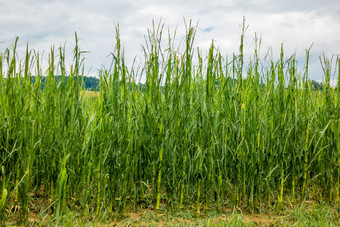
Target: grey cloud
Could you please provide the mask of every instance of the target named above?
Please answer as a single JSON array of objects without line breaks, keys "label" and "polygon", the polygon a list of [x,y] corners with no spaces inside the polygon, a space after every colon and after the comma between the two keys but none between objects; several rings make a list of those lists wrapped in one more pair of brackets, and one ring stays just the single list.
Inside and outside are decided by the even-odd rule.
[{"label": "grey cloud", "polygon": [[[205,1],[191,0],[158,1],[144,0],[139,1],[129,0],[99,0],[95,1],[83,0],[68,1],[64,0],[35,0],[31,1],[25,0],[8,1],[0,0],[0,32],[0,42],[6,42],[0,45],[0,51],[7,47],[13,42],[16,35],[20,36],[23,50],[27,40],[32,48],[38,48],[42,50],[48,50],[51,45],[58,45],[66,42],[70,51],[74,42],[74,32],[76,31],[81,39],[80,44],[81,48],[91,52],[85,56],[88,67],[92,66],[96,69],[109,64],[110,58],[106,57],[114,48],[115,23],[119,23],[122,41],[127,59],[130,63],[136,54],[142,55],[141,45],[144,44],[144,38],[153,18],[157,23],[160,17],[165,24],[165,29],[169,28],[173,31],[177,28],[177,44],[181,41],[185,35],[184,18],[188,21],[191,17],[194,25],[198,20],[199,22],[195,44],[205,51],[209,48],[212,39],[217,44],[223,53],[231,54],[238,51],[238,44],[240,40],[240,24],[244,15],[249,26],[246,36],[247,57],[251,55],[253,47],[253,38],[255,33],[262,34],[263,40],[262,50],[263,55],[271,45],[275,56],[279,53],[280,42],[284,43],[286,52],[292,54],[297,50],[297,54],[303,55],[304,51],[314,41],[312,52],[314,56],[324,52],[328,55],[340,53],[340,31],[339,27],[340,19],[340,2],[328,0],[322,1],[311,0],[289,1],[256,0],[252,1],[240,0],[228,0],[224,1],[216,0]],[[316,72],[317,60],[312,67]]]},{"label": "grey cloud", "polygon": [[327,10],[331,8],[335,8],[340,9],[340,2],[332,0],[322,0],[324,1],[316,0],[298,0],[300,1],[292,0],[281,1],[265,0],[258,0],[252,1],[242,0],[240,1],[234,1],[233,6],[234,10],[246,9],[251,12],[281,13],[290,12],[311,12],[309,11],[321,12]]}]

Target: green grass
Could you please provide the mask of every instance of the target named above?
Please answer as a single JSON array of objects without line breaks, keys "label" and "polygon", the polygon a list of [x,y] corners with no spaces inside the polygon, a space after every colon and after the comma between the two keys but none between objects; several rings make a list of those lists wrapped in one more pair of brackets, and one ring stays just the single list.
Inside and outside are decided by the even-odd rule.
[{"label": "green grass", "polygon": [[[111,215],[102,216],[100,219],[93,214],[91,218],[85,219],[77,210],[76,212],[70,211],[65,213],[57,219],[51,215],[42,212],[29,218],[29,225],[53,226],[57,224],[64,226],[339,226],[339,214],[336,210],[331,208],[327,203],[314,203],[303,203],[294,207],[278,211],[273,210],[260,213],[246,213],[239,209],[218,211],[214,210],[204,210],[198,215],[195,208],[190,209],[164,210],[156,211],[149,209],[142,209],[132,210],[128,212],[123,216]],[[12,219],[7,221],[7,226],[15,225],[15,221],[13,217]]]},{"label": "green grass", "polygon": [[[230,60],[222,55],[213,43],[206,57],[194,46],[195,28],[188,25],[182,53],[173,44],[172,34],[168,34],[167,49],[163,48],[163,28],[161,24],[149,30],[145,49],[145,61],[143,66],[130,69],[125,65],[124,54],[121,47],[118,26],[116,32],[116,41],[111,69],[100,70],[100,95],[88,96],[82,91],[83,59],[76,35],[73,64],[69,69],[65,67],[65,48],[51,48],[48,67],[42,70],[39,53],[27,49],[25,58],[19,58],[16,53],[17,40],[13,47],[0,55],[0,164],[1,168],[0,185],[0,217],[2,224],[15,217],[17,224],[29,222],[30,215],[43,213],[48,217],[52,216],[55,224],[63,223],[68,214],[77,214],[84,222],[109,216],[124,217],[130,210],[146,208],[162,211],[182,209],[188,207],[198,215],[212,209],[219,210],[238,208],[249,213],[270,210],[282,211],[288,207],[311,200],[324,202],[331,207],[339,207],[340,167],[340,90],[330,86],[331,75],[335,73],[340,76],[339,57],[336,61],[337,72],[333,72],[330,60],[323,56],[321,60],[324,71],[323,91],[315,92],[308,76],[309,50],[306,50],[306,60],[304,70],[298,73],[295,55],[286,56],[282,47],[278,61],[259,59],[259,41],[255,39],[254,55],[247,66],[243,58],[244,28],[242,31],[240,49]],[[299,217],[306,216],[319,224],[317,216],[297,212]],[[147,80],[143,86],[136,83],[142,76]],[[47,77],[42,90],[41,85],[42,76]],[[34,85],[30,78],[36,74]],[[55,75],[61,75],[61,80],[56,80]],[[73,78],[66,81],[66,76]]]}]

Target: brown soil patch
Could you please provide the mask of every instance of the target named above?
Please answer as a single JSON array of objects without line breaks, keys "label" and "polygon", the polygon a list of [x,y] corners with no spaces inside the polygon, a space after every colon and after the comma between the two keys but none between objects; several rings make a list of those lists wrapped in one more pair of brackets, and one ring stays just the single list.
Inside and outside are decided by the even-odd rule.
[{"label": "brown soil patch", "polygon": [[260,226],[266,225],[273,226],[276,222],[276,220],[272,218],[268,215],[258,214],[256,214],[252,215],[244,215],[243,223],[253,223]]},{"label": "brown soil patch", "polygon": [[[126,213],[113,221],[114,216],[109,220],[107,224],[101,223],[96,223],[96,226],[147,226],[151,225],[162,226],[172,226],[176,224],[180,225],[184,224],[191,225],[204,225],[208,223],[214,225],[221,223],[226,223],[237,218],[244,223],[254,224],[257,226],[274,226],[281,222],[288,224],[293,224],[292,220],[285,215],[289,214],[292,209],[291,207],[281,213],[251,213],[245,209],[240,208],[234,209],[225,207],[222,211],[216,212],[212,212],[208,209],[198,215],[192,207],[187,207],[180,210],[174,210],[173,213],[167,213],[163,210],[155,211],[150,205],[148,208],[137,210],[132,210],[128,209]],[[35,224],[39,223],[46,226],[53,216],[54,208],[54,204],[50,202],[48,197],[44,196],[44,190],[42,188],[30,194],[29,213],[28,220],[30,224]],[[9,201],[9,205],[6,210],[9,215],[7,222],[10,225],[16,225],[20,217],[21,211],[20,203],[14,201],[13,196]],[[303,209],[309,210],[318,202],[312,200],[303,201]],[[96,220],[95,214],[92,214],[88,220],[80,220],[89,223]],[[335,214],[337,211],[332,207],[331,212]],[[73,220],[77,222],[78,220]]]},{"label": "brown soil patch", "polygon": [[[200,217],[191,219],[187,218],[174,218],[169,221],[165,218],[167,217],[163,214],[156,214],[156,212],[148,208],[147,210],[135,212],[130,212],[127,214],[127,218],[123,220],[118,222],[114,222],[106,226],[147,226],[151,225],[164,226],[171,226],[177,224],[183,224],[194,225],[200,222],[203,224],[209,219],[209,224],[227,223],[227,220],[233,216],[226,214],[222,214],[218,216],[212,217]],[[253,215],[243,215],[243,219],[242,222],[247,223],[252,223],[258,226],[274,226],[277,221],[273,218],[266,214],[255,214]]]}]

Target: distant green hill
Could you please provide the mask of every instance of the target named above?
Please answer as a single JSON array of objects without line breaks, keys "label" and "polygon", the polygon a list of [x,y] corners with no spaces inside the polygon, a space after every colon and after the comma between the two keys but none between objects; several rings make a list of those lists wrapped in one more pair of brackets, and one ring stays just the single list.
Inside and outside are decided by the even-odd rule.
[{"label": "distant green hill", "polygon": [[[99,84],[100,86],[100,79],[95,77],[83,76],[84,84],[84,89],[87,90],[99,91],[100,89]],[[314,90],[322,90],[323,88],[322,83],[314,80],[312,80],[311,83],[313,87]],[[145,84],[138,84],[137,86],[140,90],[144,90],[145,88]],[[44,86],[44,82],[45,84],[46,77],[42,77],[42,89]],[[60,80],[61,82],[61,76],[57,75],[59,76],[55,76],[57,80]],[[34,84],[35,80],[35,76],[32,76],[32,81]],[[66,79],[65,83],[71,77],[67,76],[66,75]],[[216,86],[219,86],[219,82],[217,81],[215,82]],[[232,83],[234,79],[231,79],[230,82]],[[133,85],[130,85],[130,89],[132,86]]]},{"label": "distant green hill", "polygon": [[[84,85],[84,89],[86,90],[90,90],[99,91],[100,78],[93,77],[83,76]],[[45,77],[41,77],[42,87],[43,88],[44,88],[45,84],[47,78]],[[59,75],[57,76],[55,76],[55,77],[57,81],[61,81],[62,79],[63,78]],[[31,79],[34,84],[36,80],[36,77],[34,76],[32,76]],[[67,76],[66,77],[65,83],[67,83],[67,80],[71,77]]]}]

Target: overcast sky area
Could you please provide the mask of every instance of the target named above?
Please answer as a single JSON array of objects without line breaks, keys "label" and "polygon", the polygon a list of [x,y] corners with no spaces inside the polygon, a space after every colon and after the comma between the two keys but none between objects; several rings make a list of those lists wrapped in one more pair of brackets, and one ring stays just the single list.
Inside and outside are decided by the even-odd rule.
[{"label": "overcast sky area", "polygon": [[[323,53],[330,58],[340,53],[340,0],[288,0],[284,1],[272,0],[208,0],[173,0],[163,1],[141,0],[73,0],[0,0],[0,53],[13,44],[15,37],[19,35],[19,42],[18,46],[19,56],[23,59],[27,41],[30,48],[45,52],[46,59],[51,46],[58,47],[66,43],[66,53],[71,56],[74,45],[74,32],[76,31],[80,40],[80,48],[89,52],[85,57],[86,74],[94,76],[104,65],[107,69],[111,63],[110,53],[114,50],[115,40],[115,24],[119,24],[121,38],[128,65],[136,55],[143,56],[141,45],[145,43],[144,37],[152,26],[153,18],[157,23],[161,18],[165,25],[166,35],[168,28],[173,32],[177,26],[177,37],[180,41],[185,35],[184,17],[187,21],[191,19],[195,25],[198,21],[198,27],[194,44],[204,51],[208,49],[212,39],[224,55],[231,57],[233,52],[238,53],[242,19],[245,15],[247,26],[245,49],[247,61],[254,49],[254,38],[255,32],[262,37],[261,53],[263,57],[267,52],[268,48],[272,47],[274,59],[278,59],[281,43],[283,43],[286,57],[296,53],[298,64],[301,68],[305,62],[305,51],[314,42],[311,52],[310,77],[315,80],[322,80],[322,72],[319,58]],[[335,58],[333,62],[334,70],[335,64]]]}]

